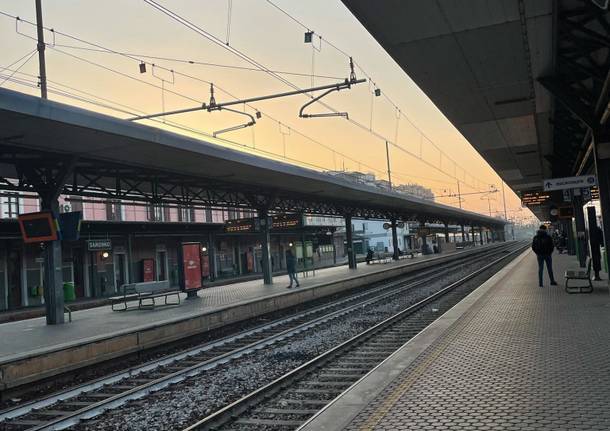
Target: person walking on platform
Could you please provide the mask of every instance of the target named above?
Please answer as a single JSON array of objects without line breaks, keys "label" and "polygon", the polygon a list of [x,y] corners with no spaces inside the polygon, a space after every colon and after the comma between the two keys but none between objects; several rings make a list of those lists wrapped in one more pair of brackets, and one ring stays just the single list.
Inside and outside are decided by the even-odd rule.
[{"label": "person walking on platform", "polygon": [[543,275],[544,265],[546,262],[547,269],[552,286],[557,284],[554,278],[552,267],[552,253],[554,249],[553,241],[551,237],[547,232],[547,227],[542,224],[533,239],[532,244],[532,250],[536,253],[538,265],[539,287],[543,287]]},{"label": "person walking on platform", "polygon": [[297,261],[291,250],[286,250],[286,261],[287,271],[289,276],[290,284],[287,288],[292,288],[293,280],[296,284],[296,288],[300,286],[297,278],[296,269],[296,265]]}]

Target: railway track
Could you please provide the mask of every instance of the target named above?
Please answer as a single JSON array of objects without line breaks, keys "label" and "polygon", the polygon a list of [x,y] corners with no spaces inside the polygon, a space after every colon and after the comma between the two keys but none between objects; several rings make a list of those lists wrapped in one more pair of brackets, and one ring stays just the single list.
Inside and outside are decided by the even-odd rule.
[{"label": "railway track", "polygon": [[379,286],[372,291],[368,291],[285,318],[176,354],[96,380],[14,408],[0,412],[0,429],[11,431],[54,429],[65,429],[84,419],[90,419],[110,409],[116,408],[130,400],[138,399],[171,385],[270,345],[284,341],[301,333],[376,303],[390,300],[395,296],[424,285],[434,279],[451,272],[465,264],[489,259],[489,253],[503,253],[506,247],[500,246],[492,250],[487,249],[479,254],[461,259],[447,265],[439,272],[438,268],[424,270],[408,277],[410,282],[400,279]]},{"label": "railway track", "polygon": [[289,430],[296,429],[322,408],[426,327],[474,289],[459,289],[476,277],[523,251],[521,246],[444,288],[401,311],[345,342],[311,360],[270,383],[220,410],[187,427],[182,431],[209,430],[236,431],[273,430]]}]

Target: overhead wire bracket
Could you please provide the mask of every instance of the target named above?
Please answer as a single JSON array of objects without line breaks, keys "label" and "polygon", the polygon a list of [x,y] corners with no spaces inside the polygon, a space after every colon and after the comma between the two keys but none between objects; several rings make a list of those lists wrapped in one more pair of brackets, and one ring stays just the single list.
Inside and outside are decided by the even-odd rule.
[{"label": "overhead wire bracket", "polygon": [[350,88],[338,86],[334,88],[329,90],[315,97],[301,107],[299,111],[299,118],[310,118],[331,117],[335,117],[339,116],[349,118],[348,113],[346,112],[336,112],[320,113],[308,114],[303,112],[307,107],[318,101],[327,95],[335,91],[339,91],[344,88]]},{"label": "overhead wire bracket", "polygon": [[[224,110],[243,115],[250,117],[250,121],[246,123],[233,126],[213,132],[213,137],[217,137],[217,135],[224,133],[241,129],[255,125],[256,123],[255,117],[248,113],[228,108],[219,108],[213,110]],[[257,112],[257,117],[261,113]]]},{"label": "overhead wire bracket", "polygon": [[[350,78],[346,79],[342,82],[286,92],[237,100],[226,102],[217,103],[214,97],[214,85],[210,84],[210,100],[208,104],[204,103],[196,107],[181,109],[177,110],[137,116],[125,119],[128,121],[134,121],[179,114],[203,110],[210,112],[217,110],[225,109],[229,106],[244,104],[296,95],[299,95],[324,90],[328,90],[302,106],[299,112],[299,117],[304,118],[325,117],[342,116],[348,118],[347,112],[338,112],[314,114],[306,114],[302,112],[306,107],[318,101],[327,95],[335,91],[339,91],[345,89],[350,89],[352,85],[366,82],[366,79],[357,79],[354,70],[354,63],[350,57]],[[254,120],[252,116],[243,112],[230,110],[232,111],[249,116]],[[256,118],[261,118],[260,112],[256,111]]]},{"label": "overhead wire bracket", "polygon": [[358,80],[355,73],[354,64],[352,57],[350,57],[349,60],[350,74],[348,79],[323,93],[313,98],[302,106],[299,111],[299,118],[313,118],[336,117],[344,117],[349,120],[349,116],[347,112],[336,112],[316,113],[310,114],[304,113],[305,108],[317,102],[324,97],[333,92],[351,88],[351,85],[367,81],[365,80]]}]

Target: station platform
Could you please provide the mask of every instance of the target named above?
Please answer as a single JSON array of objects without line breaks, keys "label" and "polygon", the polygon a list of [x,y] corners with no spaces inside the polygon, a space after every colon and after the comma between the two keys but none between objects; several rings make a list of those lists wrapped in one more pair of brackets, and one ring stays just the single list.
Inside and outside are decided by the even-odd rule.
[{"label": "station platform", "polygon": [[302,431],[363,430],[610,430],[610,410],[608,404],[610,389],[610,299],[607,273],[602,273],[603,282],[594,282],[594,292],[590,294],[569,294],[565,292],[563,275],[566,268],[578,268],[575,256],[554,254],[554,272],[559,286],[551,286],[545,272],[545,287],[538,287],[536,257],[529,249],[521,255],[351,387],[298,430]]},{"label": "station platform", "polygon": [[208,288],[199,291],[197,298],[182,301],[178,306],[159,307],[153,310],[135,310],[124,312],[113,312],[109,306],[73,312],[73,322],[62,325],[46,326],[44,317],[0,324],[0,390],[12,388],[76,369],[157,346],[319,298],[421,269],[442,264],[469,254],[480,252],[484,248],[500,246],[504,243],[496,243],[444,254],[428,255],[385,264],[359,264],[357,270],[350,270],[345,266],[316,270],[315,276],[300,277],[301,288],[287,290],[288,276],[275,276],[273,285],[264,285],[262,279]]}]

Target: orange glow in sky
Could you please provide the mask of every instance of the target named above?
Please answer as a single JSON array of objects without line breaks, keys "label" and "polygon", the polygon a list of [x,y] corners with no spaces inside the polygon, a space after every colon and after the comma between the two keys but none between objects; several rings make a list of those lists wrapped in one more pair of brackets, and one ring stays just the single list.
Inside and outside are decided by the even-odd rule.
[{"label": "orange glow in sky", "polygon": [[[160,4],[179,14],[210,34],[271,70],[290,73],[278,73],[282,78],[301,88],[338,82],[350,76],[348,54],[374,80],[328,96],[323,101],[337,110],[348,112],[351,121],[341,117],[303,119],[298,116],[299,108],[310,99],[304,95],[234,106],[253,115],[256,108],[263,114],[255,126],[223,134],[221,140],[209,136],[215,131],[248,121],[247,117],[229,112],[194,112],[143,123],[266,156],[320,170],[355,170],[374,173],[378,178],[387,179],[385,140],[390,141],[392,183],[418,183],[430,188],[439,196],[457,193],[457,176],[462,193],[471,193],[495,186],[499,193],[464,195],[463,208],[497,216],[504,216],[500,178],[338,0],[272,1],[314,31],[313,43],[304,43],[304,29],[265,0],[159,0]],[[283,92],[293,90],[287,83],[259,70],[230,51],[171,19],[143,1],[106,0],[102,2],[67,0],[43,0],[44,25],[57,31],[45,31],[49,95],[50,99],[123,118],[135,115],[193,107],[209,101],[210,82],[214,82],[216,102]],[[0,86],[39,96],[36,86],[38,68],[34,27],[0,15]],[[34,0],[8,0],[0,3],[0,11],[35,22]],[[506,186],[506,205],[509,218],[526,221],[532,218],[530,211],[521,208],[519,198]],[[449,196],[436,201],[457,206],[457,198]],[[59,32],[98,44],[100,48],[63,36]],[[325,112],[326,108],[318,104],[310,107],[308,112]],[[146,73],[140,73],[139,60],[146,62]],[[367,78],[363,71],[356,67],[357,78]],[[373,96],[378,86],[383,96]],[[5,68],[22,57],[13,67]],[[399,113],[388,98],[400,108]],[[22,64],[21,68],[5,81]]]}]

